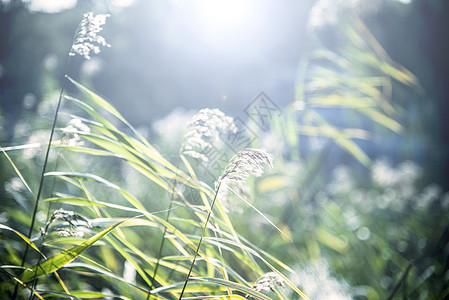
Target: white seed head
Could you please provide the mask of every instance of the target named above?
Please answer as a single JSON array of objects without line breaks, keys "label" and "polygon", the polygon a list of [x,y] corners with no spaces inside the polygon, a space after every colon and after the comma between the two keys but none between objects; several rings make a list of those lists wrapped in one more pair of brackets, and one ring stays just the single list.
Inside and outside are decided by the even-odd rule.
[{"label": "white seed head", "polygon": [[182,153],[206,162],[208,161],[208,157],[201,152],[213,147],[213,143],[220,139],[220,135],[230,132],[236,133],[238,130],[232,118],[226,115],[218,109],[210,109],[206,108],[201,110],[196,114],[193,117],[188,126],[188,130],[184,136],[184,141],[182,149]]},{"label": "white seed head", "polygon": [[242,182],[246,180],[249,175],[253,175],[259,177],[263,174],[264,170],[264,164],[268,165],[269,167],[273,167],[273,161],[271,155],[260,149],[248,148],[238,152],[231,160],[228,164],[220,180],[227,178],[233,181]]},{"label": "white seed head", "polygon": [[62,129],[63,134],[62,138],[63,142],[68,142],[66,143],[70,146],[74,146],[81,145],[83,144],[80,136],[78,135],[81,133],[90,133],[90,128],[79,119],[77,118],[73,118],[75,119],[70,120],[66,127]]},{"label": "white seed head", "polygon": [[60,228],[56,230],[56,234],[61,236],[68,237],[70,236],[75,237],[83,237],[85,232],[78,230],[78,228],[70,229],[64,228]]},{"label": "white seed head", "polygon": [[61,209],[55,211],[52,215],[50,222],[51,223],[56,220],[60,220],[68,222],[70,226],[75,227],[80,223],[84,224],[85,225],[90,228],[91,226],[89,221],[84,217],[80,215],[76,214],[72,211],[67,211],[61,208]]},{"label": "white seed head", "polygon": [[84,14],[84,18],[79,25],[76,32],[72,47],[69,53],[70,56],[74,56],[78,54],[82,56],[86,59],[90,59],[90,54],[92,50],[96,54],[100,52],[100,46],[107,47],[111,47],[102,36],[97,34],[102,30],[102,26],[106,23],[106,18],[111,16],[108,14],[99,14],[94,16],[92,12],[87,12],[89,13]]},{"label": "white seed head", "polygon": [[77,226],[82,225],[87,226],[85,227],[91,228],[91,225],[88,219],[71,211],[67,211],[61,208],[53,212],[53,213],[49,221],[46,223],[45,228],[41,228],[41,232],[43,236],[47,234],[50,225],[57,220],[60,220],[68,223],[71,229],[57,229],[57,234],[65,236],[78,236],[77,230],[75,230]]},{"label": "white seed head", "polygon": [[273,290],[278,287],[283,288],[284,284],[283,280],[277,273],[273,272],[269,272],[260,277],[253,287],[255,291],[263,291],[261,290],[268,291]]}]

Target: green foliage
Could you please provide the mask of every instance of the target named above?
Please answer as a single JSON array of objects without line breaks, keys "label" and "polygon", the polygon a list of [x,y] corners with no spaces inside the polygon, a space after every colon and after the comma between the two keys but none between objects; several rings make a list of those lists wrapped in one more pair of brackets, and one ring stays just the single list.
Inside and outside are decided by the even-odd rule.
[{"label": "green foliage", "polygon": [[[271,120],[269,132],[279,143],[274,150],[274,168],[259,179],[249,175],[262,175],[263,168],[255,162],[271,165],[270,156],[258,150],[239,151],[215,178],[200,161],[182,154],[182,149],[162,149],[145,138],[107,101],[84,85],[67,76],[67,81],[81,93],[64,94],[62,112],[57,111],[60,127],[52,129],[51,159],[44,164],[42,199],[34,199],[39,181],[34,166],[42,162],[38,153],[23,155],[26,149],[42,150],[48,145],[44,142],[2,149],[4,160],[16,180],[8,181],[10,198],[4,210],[10,217],[9,226],[1,224],[0,265],[1,274],[0,297],[11,297],[15,283],[21,298],[31,293],[40,298],[91,299],[109,297],[124,299],[180,299],[184,295],[190,299],[294,299],[346,298],[375,299],[393,298],[398,290],[405,298],[434,299],[447,296],[448,292],[441,278],[448,277],[443,260],[446,256],[448,221],[440,222],[449,211],[448,197],[434,186],[418,189],[419,173],[414,165],[403,165],[393,168],[372,160],[356,140],[369,138],[368,122],[399,134],[405,130],[399,119],[404,108],[391,101],[392,79],[419,90],[417,79],[408,71],[391,60],[359,19],[355,19],[355,27],[347,27],[345,33],[353,42],[347,48],[336,51],[316,49],[300,65],[295,101],[286,108],[282,116]],[[330,170],[326,166],[326,159],[333,144],[345,150],[371,172],[368,177],[358,176],[357,171],[341,167]],[[305,151],[304,141],[311,137],[323,139],[327,143],[313,155]],[[28,237],[22,233],[27,231],[32,216],[41,232]],[[348,119],[339,123],[327,116],[336,110]],[[52,214],[62,207],[67,214],[56,220]],[[175,164],[166,157],[167,152],[179,153]],[[329,183],[324,172],[332,171],[333,178]],[[27,257],[25,247],[32,247],[33,253]],[[30,210],[35,202],[38,208],[37,214]],[[253,144],[263,144],[262,137]],[[28,258],[21,267],[22,257]],[[267,273],[274,282],[267,281]]]}]

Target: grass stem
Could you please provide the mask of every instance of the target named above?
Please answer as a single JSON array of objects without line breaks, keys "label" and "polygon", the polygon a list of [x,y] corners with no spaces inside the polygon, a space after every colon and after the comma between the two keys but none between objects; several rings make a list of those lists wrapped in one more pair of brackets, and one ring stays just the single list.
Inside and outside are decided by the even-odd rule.
[{"label": "grass stem", "polygon": [[180,295],[178,299],[179,300],[181,300],[188,282],[191,273],[194,265],[204,236],[210,217],[212,213],[213,209],[221,184],[221,180],[219,180],[218,183],[217,187],[215,191],[214,196],[209,213],[208,214],[205,224],[203,227],[202,234],[199,241],[194,257],[185,281]]},{"label": "grass stem", "polygon": [[[61,89],[59,96],[55,112],[50,134],[49,141],[47,147],[43,165],[40,177],[40,180],[37,193],[35,200],[31,222],[29,229],[28,235],[27,236],[29,240],[31,238],[36,218],[38,208],[41,194],[43,189],[44,177],[46,169],[48,162],[51,145],[53,138],[54,133],[56,126],[59,110],[61,105],[64,91],[65,87],[64,82],[65,84],[65,77]],[[24,267],[28,254],[29,248],[29,244],[26,244],[24,254],[22,258],[21,267]],[[12,300],[16,300],[18,289],[18,285],[16,282],[12,298]],[[66,64],[65,70],[65,74],[67,74],[71,59],[70,55]]]}]

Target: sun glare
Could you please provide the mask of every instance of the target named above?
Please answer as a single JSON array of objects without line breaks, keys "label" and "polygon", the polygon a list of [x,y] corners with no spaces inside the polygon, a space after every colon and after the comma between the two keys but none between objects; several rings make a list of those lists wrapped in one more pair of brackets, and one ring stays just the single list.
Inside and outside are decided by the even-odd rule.
[{"label": "sun glare", "polygon": [[258,16],[257,3],[253,0],[195,0],[196,7],[197,21],[201,31],[209,41],[226,42],[221,39],[238,39],[255,29],[259,20]]}]

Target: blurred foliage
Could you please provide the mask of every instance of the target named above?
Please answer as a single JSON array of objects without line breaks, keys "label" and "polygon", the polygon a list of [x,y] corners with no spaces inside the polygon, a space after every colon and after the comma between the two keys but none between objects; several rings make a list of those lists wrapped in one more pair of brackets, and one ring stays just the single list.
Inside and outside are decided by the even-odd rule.
[{"label": "blurred foliage", "polygon": [[[240,126],[248,146],[264,148],[275,156],[275,167],[262,178],[249,178],[247,188],[234,187],[221,191],[202,245],[187,292],[198,298],[208,295],[233,294],[233,299],[243,299],[249,293],[256,299],[299,299],[302,290],[311,299],[441,299],[448,297],[449,194],[428,175],[429,167],[412,161],[416,134],[423,135],[438,122],[426,119],[434,114],[435,107],[426,103],[428,85],[392,58],[371,31],[370,17],[342,10],[348,16],[335,27],[314,28],[311,34],[323,38],[308,48],[299,64],[294,99],[284,108],[256,105],[271,103],[266,94],[256,99],[248,109],[250,121]],[[23,235],[28,231],[50,128],[63,69],[57,61],[68,52],[71,36],[83,9],[95,4],[81,1],[68,19],[62,14],[31,14],[18,2],[18,7],[1,13],[11,19],[0,18],[15,30],[2,30],[2,38],[15,48],[32,49],[44,66],[23,59],[23,53],[1,47],[0,64],[6,71],[1,87],[0,141],[3,151],[0,161],[0,196],[3,204],[0,214],[0,298],[10,298],[15,284],[14,277],[30,282],[32,274],[20,268],[25,245],[32,247],[26,266],[38,271],[39,279],[36,289],[44,297],[102,298],[112,295],[126,299],[146,299],[148,287],[156,287],[154,298],[177,299],[203,228],[214,192],[214,183],[237,148],[226,137],[214,146],[220,155],[206,164],[179,155],[179,149],[191,112],[179,110],[154,124],[152,139],[147,139],[117,110],[97,94],[86,88],[89,83],[99,84],[78,70],[83,63],[75,58],[68,74],[83,79],[83,85],[70,78],[63,82],[68,88],[52,146],[34,233],[30,241]],[[63,221],[53,224],[45,237],[36,229],[45,228],[50,216],[61,207],[89,219],[92,226],[77,226],[79,235],[74,235],[71,224]],[[276,272],[287,287],[259,292],[253,286],[266,272]],[[142,101],[133,92],[145,83],[139,81],[132,85],[111,85],[106,94],[120,88],[127,101]],[[123,61],[113,62],[107,52],[105,58],[107,71],[119,68],[140,69]],[[37,32],[31,39],[22,39],[27,30],[19,25],[30,16]],[[387,144],[389,157],[381,160],[369,144]],[[33,37],[45,42],[53,54],[48,54],[34,44]],[[123,19],[113,30],[123,35],[127,24]],[[80,120],[85,127],[67,129],[73,119]],[[130,45],[107,39],[118,49]],[[21,98],[24,109],[10,103]],[[20,297],[27,295],[27,288],[20,286]],[[439,149],[445,140],[428,146]],[[107,75],[121,81],[115,71]],[[43,258],[34,248],[38,248],[49,259]],[[157,264],[160,270],[152,280]],[[166,241],[160,252],[161,239]],[[436,8],[440,1],[431,1]]]}]

